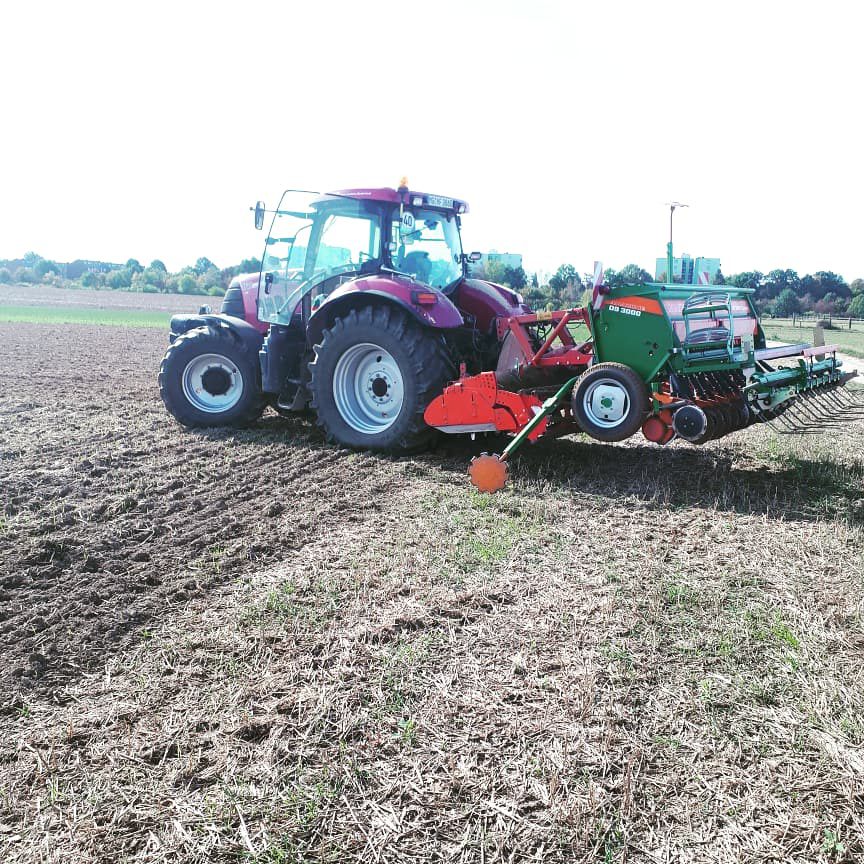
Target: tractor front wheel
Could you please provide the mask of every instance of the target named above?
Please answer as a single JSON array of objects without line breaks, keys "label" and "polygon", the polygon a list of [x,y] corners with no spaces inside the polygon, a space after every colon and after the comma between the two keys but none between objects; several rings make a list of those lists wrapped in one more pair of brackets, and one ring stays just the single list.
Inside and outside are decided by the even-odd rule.
[{"label": "tractor front wheel", "polygon": [[588,369],[579,379],[574,389],[572,399],[572,410],[579,426],[593,438],[607,442],[621,441],[631,436],[641,428],[650,408],[650,395],[643,379],[632,369],[619,363],[601,363]]},{"label": "tractor front wheel", "polygon": [[399,311],[386,306],[368,306],[336,319],[331,327],[324,330],[320,344],[315,346],[315,360],[310,364],[312,405],[329,440],[354,448],[388,452],[408,452],[422,448],[435,433],[424,421],[423,412],[433,398],[441,393],[451,374],[443,340],[440,335],[419,325]]},{"label": "tractor front wheel", "polygon": [[199,327],[180,335],[169,348],[161,364],[158,379],[160,394],[167,409],[181,424],[190,427],[243,426],[257,420],[264,408],[264,401],[259,388],[255,354],[228,333],[209,327]]}]

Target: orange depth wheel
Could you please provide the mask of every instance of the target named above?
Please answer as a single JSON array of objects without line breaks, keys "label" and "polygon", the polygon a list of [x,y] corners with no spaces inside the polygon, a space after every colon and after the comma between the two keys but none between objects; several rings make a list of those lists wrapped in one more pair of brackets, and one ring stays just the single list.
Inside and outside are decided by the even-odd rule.
[{"label": "orange depth wheel", "polygon": [[500,490],[505,486],[508,475],[507,464],[497,455],[484,453],[471,460],[469,471],[470,478],[473,485],[482,492],[490,493]]}]

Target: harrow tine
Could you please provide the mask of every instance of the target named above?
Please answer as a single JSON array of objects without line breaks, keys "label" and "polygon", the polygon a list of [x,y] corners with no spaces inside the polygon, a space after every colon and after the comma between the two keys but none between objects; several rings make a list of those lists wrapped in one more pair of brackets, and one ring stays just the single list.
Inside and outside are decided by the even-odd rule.
[{"label": "harrow tine", "polygon": [[802,430],[821,430],[825,424],[824,418],[814,416],[805,411],[799,400],[795,400],[794,403],[789,405],[784,413],[791,416],[792,422],[797,422]]},{"label": "harrow tine", "polygon": [[864,409],[864,406],[856,402],[851,402],[845,399],[840,389],[835,389],[823,390],[821,394],[827,400],[832,403],[840,413],[849,414],[849,413],[857,415]]},{"label": "harrow tine", "polygon": [[802,403],[813,407],[816,411],[820,412],[824,422],[829,425],[834,425],[842,423],[843,419],[837,409],[837,405],[831,402],[826,395],[815,391],[801,393]]},{"label": "harrow tine", "polygon": [[837,387],[832,389],[832,391],[839,401],[851,407],[864,409],[864,401],[845,387]]},{"label": "harrow tine", "polygon": [[824,412],[815,413],[806,406],[798,396],[785,405],[783,409],[783,415],[788,417],[790,421],[798,425],[799,429],[810,434],[817,434],[832,422]]},{"label": "harrow tine", "polygon": [[833,389],[811,391],[810,399],[830,411],[836,422],[842,424],[861,416],[863,406],[858,406],[847,402],[840,398],[838,393]]},{"label": "harrow tine", "polygon": [[801,394],[802,398],[808,403],[812,404],[819,410],[825,412],[825,418],[827,423],[834,424],[841,424],[847,421],[842,415],[846,409],[834,400],[828,392],[823,392],[818,391],[807,391]]},{"label": "harrow tine", "polygon": [[832,424],[832,419],[829,414],[824,413],[824,409],[820,406],[815,407],[810,404],[810,399],[804,394],[800,394],[800,398],[795,400],[794,408],[799,414],[803,414],[811,422],[820,426]]},{"label": "harrow tine", "polygon": [[764,413],[755,401],[748,404],[751,414],[758,422],[766,424],[781,434],[785,434],[775,426],[771,419]]},{"label": "harrow tine", "polygon": [[[765,412],[754,402],[750,406],[756,416],[761,422],[765,423],[776,432],[783,435],[802,434],[815,434],[806,428],[800,428],[783,416],[783,413],[776,414],[772,417]],[[786,427],[785,429],[779,427],[774,421],[776,421]]]},{"label": "harrow tine", "polygon": [[797,413],[792,415],[800,420],[800,413],[811,420],[810,427],[815,425],[820,428],[840,426],[861,416],[856,408],[847,405],[837,399],[837,394],[830,389],[820,388],[799,393],[799,397],[794,401],[794,407]]}]

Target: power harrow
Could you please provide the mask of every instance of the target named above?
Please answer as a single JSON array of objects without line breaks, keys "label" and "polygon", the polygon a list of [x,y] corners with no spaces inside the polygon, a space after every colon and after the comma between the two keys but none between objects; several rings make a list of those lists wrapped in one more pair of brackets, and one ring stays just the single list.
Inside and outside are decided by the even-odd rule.
[{"label": "power harrow", "polygon": [[647,440],[663,446],[678,438],[699,445],[762,422],[785,434],[811,434],[832,423],[864,417],[864,406],[854,392],[842,389],[857,373],[842,371],[833,345],[812,347],[806,344],[768,346],[748,289],[648,284],[615,288],[596,286],[593,302],[584,308],[516,315],[496,322],[502,347],[496,370],[463,377],[449,385],[425,410],[426,423],[448,433],[500,432],[514,435],[501,454],[483,454],[473,459],[469,471],[473,484],[482,491],[495,492],[506,484],[508,459],[527,441],[581,431],[606,443],[624,440],[640,430]]}]

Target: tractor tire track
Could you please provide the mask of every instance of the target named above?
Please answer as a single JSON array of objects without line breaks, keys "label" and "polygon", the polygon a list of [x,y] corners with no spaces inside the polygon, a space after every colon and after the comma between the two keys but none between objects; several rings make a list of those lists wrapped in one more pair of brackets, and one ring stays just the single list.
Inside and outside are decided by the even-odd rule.
[{"label": "tractor tire track", "polygon": [[[302,554],[303,547],[331,522],[350,520],[361,505],[368,516],[385,487],[377,458],[326,448],[309,421],[266,417],[251,430],[184,430],[163,411],[154,377],[164,345],[163,335],[150,330],[72,327],[59,331],[41,325],[3,326],[9,358],[0,377],[4,386],[0,412],[7,420],[0,432],[0,649],[5,660],[0,669],[0,693],[26,688],[54,689],[105,662],[106,656],[156,624],[166,611],[271,564]],[[55,342],[63,363],[40,371],[46,342]],[[109,371],[96,355],[120,357]]]}]

